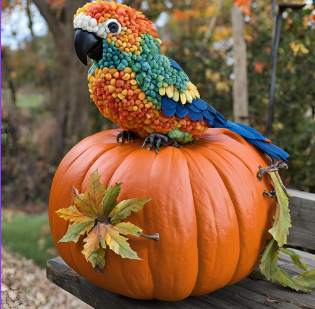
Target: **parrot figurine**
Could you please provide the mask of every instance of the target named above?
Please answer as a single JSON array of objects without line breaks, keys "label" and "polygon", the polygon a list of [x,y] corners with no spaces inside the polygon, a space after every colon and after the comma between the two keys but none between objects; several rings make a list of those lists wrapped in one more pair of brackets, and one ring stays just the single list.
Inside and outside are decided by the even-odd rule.
[{"label": "parrot figurine", "polygon": [[104,116],[120,126],[123,130],[117,137],[117,141],[124,143],[127,138],[129,143],[132,136],[139,136],[145,139],[143,145],[144,149],[148,144],[150,151],[154,146],[158,154],[161,145],[171,145],[175,147],[191,142],[202,133],[210,128],[222,128],[230,130],[242,136],[246,141],[255,146],[273,158],[287,162],[288,153],[272,144],[270,140],[254,129],[245,125],[229,121],[210,105],[201,99],[197,87],[190,81],[188,76],[176,62],[160,53],[162,41],[160,40],[152,22],[141,13],[130,7],[113,2],[97,1],[86,4],[78,9],[74,17],[74,27],[76,31],[74,42],[76,53],[81,62],[87,65],[87,56],[94,61],[88,72],[88,85],[91,98]]}]

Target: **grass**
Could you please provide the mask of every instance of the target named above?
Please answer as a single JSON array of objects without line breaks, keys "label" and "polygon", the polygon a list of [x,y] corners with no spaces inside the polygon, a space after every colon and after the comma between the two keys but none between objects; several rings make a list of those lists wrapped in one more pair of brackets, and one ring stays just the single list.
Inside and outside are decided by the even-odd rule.
[{"label": "grass", "polygon": [[23,94],[17,94],[16,101],[16,106],[20,108],[31,109],[29,110],[36,109],[43,107],[43,99],[42,95],[38,94],[27,94],[29,95]]},{"label": "grass", "polygon": [[3,245],[11,250],[19,253],[29,259],[32,259],[40,268],[45,268],[47,260],[58,255],[51,236],[47,214],[28,214],[14,213],[11,211],[1,211],[1,240]]}]

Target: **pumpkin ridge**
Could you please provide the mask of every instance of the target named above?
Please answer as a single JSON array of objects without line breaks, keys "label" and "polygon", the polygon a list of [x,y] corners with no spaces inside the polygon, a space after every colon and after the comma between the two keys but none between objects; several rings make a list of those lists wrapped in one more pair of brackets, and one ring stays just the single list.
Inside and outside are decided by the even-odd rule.
[{"label": "pumpkin ridge", "polygon": [[[237,152],[232,152],[233,156],[239,159],[240,162],[247,167],[248,171],[252,174],[252,172],[248,165],[248,160],[250,160],[252,162],[254,162],[253,158],[250,156],[246,156],[246,160],[242,160],[242,156]],[[240,136],[245,143],[241,143],[238,139],[232,138],[233,140],[234,141],[241,145],[246,147],[250,145],[253,150],[256,150],[256,148],[245,140],[244,138]],[[231,154],[225,147],[222,147],[222,145],[217,145],[217,148],[227,152]],[[223,132],[223,133],[229,137],[230,137],[230,135]],[[234,136],[234,135],[235,134],[231,135]],[[203,147],[205,148],[204,145]],[[258,169],[258,166],[257,167]],[[255,184],[256,186],[256,183]]]},{"label": "pumpkin ridge", "polygon": [[[239,252],[238,261],[236,264],[235,269],[231,277],[223,286],[225,286],[233,277],[237,268],[238,263],[239,263],[241,251],[241,242],[240,225],[240,221],[239,216],[234,206],[235,202],[235,200],[233,199],[229,190],[227,187],[227,185],[225,182],[223,176],[222,178],[222,173],[218,167],[221,166],[215,162],[209,160],[206,156],[202,154],[213,166],[214,168],[217,172],[224,186],[229,197],[232,202],[233,207],[235,215],[237,222],[237,228],[239,232]],[[222,159],[226,162],[228,162],[224,157],[220,156],[214,148],[207,148],[203,147],[206,152],[211,152],[213,153],[221,159]],[[214,268],[213,272],[215,270]],[[216,219],[215,222],[216,224]]]},{"label": "pumpkin ridge", "polygon": [[[244,224],[242,226],[240,223],[239,212],[235,206],[236,205],[237,205],[236,201],[231,195],[229,191],[229,194],[231,197],[239,225],[240,237],[240,247],[239,260],[236,266],[234,273],[229,282],[233,281],[234,278],[237,273],[237,271],[239,271],[240,266],[239,262],[240,263],[242,252],[242,244],[244,237],[241,237],[241,229]],[[223,148],[220,147],[220,150],[222,150],[230,154],[231,155],[235,158],[241,161],[242,164],[245,165],[242,160],[241,160],[236,156],[232,153],[230,153]],[[232,164],[230,164],[228,160],[225,160],[230,167],[238,174],[238,172]],[[216,152],[217,155],[223,159],[225,159],[225,157],[221,154]],[[225,176],[225,174],[219,172],[221,178],[223,179],[222,175],[223,176]],[[257,206],[255,210],[255,213],[258,213]],[[249,171],[251,175],[253,174],[251,173],[253,172]],[[256,200],[253,197],[252,195],[253,201],[254,200]],[[255,203],[251,203],[252,205]],[[256,184],[255,187],[256,189]],[[252,190],[251,193],[252,194]]]},{"label": "pumpkin ridge", "polygon": [[[107,150],[100,155],[93,163],[90,167],[86,174],[84,179],[88,179],[88,177],[87,177],[93,165],[94,165],[98,166],[97,161],[101,159],[102,156],[113,150],[119,148],[117,147],[122,147],[119,145],[117,146]],[[116,171],[117,170],[115,170],[109,179],[108,183],[103,183],[104,187],[107,188],[111,182],[112,179]],[[123,159],[120,163],[119,165],[118,163],[118,169],[123,162],[126,158],[134,152],[138,150],[138,148],[137,148],[133,150],[125,157]],[[81,191],[83,191],[82,185],[81,187]],[[83,181],[82,184],[83,186]],[[136,146],[135,144],[134,146]]]},{"label": "pumpkin ridge", "polygon": [[[220,157],[225,158],[224,154],[220,154],[220,152],[224,152],[228,154],[232,154],[234,158],[238,159],[238,161],[244,165],[248,171],[250,175],[250,186],[254,186],[255,190],[250,190],[251,197],[253,201],[257,200],[253,193],[258,191],[259,187],[259,183],[257,180],[256,174],[255,176],[252,171],[248,166],[247,163],[247,158],[245,162],[244,162],[238,154],[228,152],[228,150],[223,147],[218,147],[221,151],[217,153]],[[258,207],[260,204],[252,203],[251,203],[257,215],[258,218],[259,216],[260,210]],[[235,272],[233,276],[228,284],[234,280],[236,274],[239,267],[239,263],[236,267]],[[268,213],[267,205],[264,203],[261,204],[262,205],[264,206],[264,213]],[[237,170],[233,167],[235,166],[231,165],[234,170],[237,174]],[[240,143],[243,146],[247,146],[246,144]],[[251,158],[251,162],[255,163],[254,162],[253,158]],[[252,146],[253,150],[255,150],[256,149]],[[252,271],[253,270],[249,271],[247,275]],[[240,259],[241,257],[241,250],[240,252]],[[233,205],[235,205],[234,202]]]},{"label": "pumpkin ridge", "polygon": [[111,181],[115,174],[119,169],[120,165],[122,165],[127,158],[136,152],[142,151],[142,149],[137,148],[135,149],[129,153],[126,157],[124,157],[122,161],[118,167],[114,172],[110,179],[110,181]]},{"label": "pumpkin ridge", "polygon": [[[251,169],[250,169],[248,161],[250,160],[253,164],[255,161],[252,156],[250,156],[246,155],[246,160],[242,160],[243,157],[240,154],[240,152],[232,152],[233,156],[239,159],[240,163],[242,163],[246,167],[249,172],[251,176],[252,182],[257,190],[259,186],[259,184],[257,181],[257,176],[253,174]],[[228,132],[223,132],[225,136],[232,137],[232,139],[243,147],[251,146],[251,147],[254,151],[257,150],[260,152],[262,152],[257,149],[252,145],[246,141],[243,137],[240,136],[241,140],[245,142],[244,143],[240,142],[241,141],[237,138],[237,134],[233,132],[228,130]],[[218,145],[217,149],[220,149],[225,152],[231,154],[226,148],[221,146],[222,145]],[[266,156],[262,155],[261,156],[266,162]],[[253,193],[251,190],[251,194],[253,198],[254,201],[255,199],[256,198],[252,195]],[[231,132],[232,134],[229,133]]]},{"label": "pumpkin ridge", "polygon": [[[246,160],[242,160],[243,156],[240,156],[240,152],[234,152],[232,153],[228,151],[225,147],[222,147],[222,145],[218,145],[217,148],[224,152],[228,153],[233,155],[233,157],[237,158],[242,165],[246,166],[247,170],[248,170],[252,180],[253,180],[251,184],[253,185],[254,183],[255,188],[258,189],[258,184],[256,177],[257,176],[252,173],[252,171],[249,167],[248,161],[250,160],[253,164],[254,162],[253,157],[251,156],[246,155]],[[228,137],[233,139],[233,141],[237,142],[241,147],[245,147],[250,146],[254,150],[256,150],[256,148],[247,142],[241,135],[239,140],[238,135],[233,132],[228,130],[225,132],[226,130],[222,130],[223,131],[222,133]],[[253,191],[251,191],[251,195],[253,200],[255,200],[255,198],[253,195]],[[218,153],[223,159],[225,157],[223,156],[222,156]],[[266,160],[267,159],[263,156],[264,160]],[[205,145],[201,147],[205,148]],[[257,212],[259,211],[256,208]],[[232,134],[229,133],[232,132]],[[242,142],[240,140],[241,138]]]},{"label": "pumpkin ridge", "polygon": [[[152,263],[150,257],[149,259],[150,254],[149,250],[146,250],[147,254],[148,260],[147,258],[148,263],[148,267],[150,274],[150,276],[152,284],[152,292],[153,298],[157,298],[155,296],[155,289],[156,285],[152,271]],[[156,156],[154,156],[154,158],[150,168],[150,172],[149,174],[148,181],[146,189],[146,193],[148,193],[150,185],[150,180],[152,176],[152,173],[153,167],[156,161]],[[148,194],[145,195],[148,196]]]},{"label": "pumpkin ridge", "polygon": [[186,167],[188,171],[188,175],[191,192],[192,196],[194,209],[195,217],[195,221],[197,233],[196,245],[197,247],[197,257],[198,263],[196,276],[194,285],[191,291],[190,292],[190,296],[192,292],[193,292],[197,282],[199,270],[199,266],[200,258],[198,241],[199,239],[200,228],[198,225],[197,215],[195,205],[195,200],[194,193],[192,188],[192,184],[190,174],[190,170],[188,164],[188,159],[186,155],[185,156],[185,151],[181,151],[181,152],[185,158],[186,162]]},{"label": "pumpkin ridge", "polygon": [[[194,151],[186,147],[186,149],[183,149],[182,152],[186,159],[187,166],[189,174],[189,178],[190,186],[192,192],[193,202],[195,201],[191,183],[192,185],[190,174],[191,173],[188,164],[188,160],[187,156],[190,156],[189,151],[193,151],[192,152]],[[198,224],[196,208],[194,206],[195,212],[196,223],[197,229],[197,249],[199,248],[199,238],[200,228]],[[191,295],[196,287],[198,281],[199,269],[200,259],[199,250],[197,250],[198,253],[198,270],[194,286],[191,292]],[[217,227],[216,220],[214,220],[215,226],[215,231],[217,235]],[[217,258],[217,253],[215,256],[215,261]],[[212,208],[212,212],[213,214],[213,210]],[[195,206],[195,203],[194,204]]]},{"label": "pumpkin ridge", "polygon": [[[235,274],[238,267],[241,256],[242,240],[241,233],[240,228],[241,230],[240,218],[239,220],[239,215],[235,207],[234,208],[238,224],[239,236],[240,241],[239,242],[239,248],[240,246],[238,261],[236,265],[233,273],[229,281],[227,282],[230,282],[233,278]],[[232,196],[227,188],[227,186],[225,182],[221,172],[215,167],[217,171],[220,176],[220,177],[226,188],[234,206],[236,201],[232,197]],[[225,158],[224,156],[220,155],[220,153],[216,152],[215,152],[219,157],[229,164],[229,163]],[[224,150],[224,148],[218,147],[220,150]],[[242,161],[238,158],[241,163],[243,163],[243,161]],[[234,170],[237,172],[235,169]]]}]

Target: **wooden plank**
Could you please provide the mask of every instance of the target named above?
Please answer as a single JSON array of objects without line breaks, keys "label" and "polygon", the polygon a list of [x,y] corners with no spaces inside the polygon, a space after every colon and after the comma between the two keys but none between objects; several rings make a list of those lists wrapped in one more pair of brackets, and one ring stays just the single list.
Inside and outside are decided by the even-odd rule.
[{"label": "wooden plank", "polygon": [[[227,300],[222,300],[213,296],[214,295],[208,294],[209,295],[194,297],[190,297],[183,301],[185,301],[189,299],[197,299],[202,302],[208,307],[210,305],[214,306],[214,308],[227,309],[238,309],[241,307],[232,304]],[[183,306],[183,309],[187,308],[184,306]],[[197,305],[195,308],[199,308]]]},{"label": "wooden plank", "polygon": [[208,304],[196,298],[189,298],[185,300],[176,302],[167,302],[155,300],[150,301],[133,299],[109,292],[93,284],[75,272],[60,258],[56,258],[48,261],[46,270],[47,278],[52,282],[80,299],[94,308],[107,309],[125,309],[123,308],[142,309],[152,308],[155,309],[161,308],[170,309],[177,309],[186,308],[190,309],[201,308],[219,308]]},{"label": "wooden plank", "polygon": [[264,280],[258,280],[252,281],[254,280],[248,277],[237,283],[237,285],[249,290],[262,294],[269,298],[269,299],[276,300],[280,303],[287,304],[291,304],[295,305],[300,308],[304,308],[313,309],[315,308],[315,291],[308,293],[298,293],[287,288],[282,287],[280,284],[274,283]]},{"label": "wooden plank", "polygon": [[288,245],[295,246],[315,250],[315,194],[289,189],[288,192],[293,196],[290,199],[290,210],[292,221],[292,228],[290,228],[290,233],[288,239]]},{"label": "wooden plank", "polygon": [[[315,308],[315,291],[309,294],[301,293],[297,293],[281,286],[264,280],[257,280],[246,278],[235,285],[229,286],[204,296],[196,297],[190,297],[184,300],[176,302],[166,302],[155,300],[137,300],[111,293],[96,286],[70,269],[61,258],[56,258],[48,261],[47,266],[47,278],[54,283],[82,300],[94,308],[111,309],[130,308],[175,309],[213,308],[226,309],[253,308],[255,309],[270,308],[290,309],[307,308]],[[295,272],[293,263],[287,259],[282,253],[279,259],[282,267],[288,271]],[[296,250],[302,257],[302,261],[307,264],[315,265],[315,256],[308,253]],[[276,300],[277,303],[271,302]]]},{"label": "wooden plank", "polygon": [[[253,291],[251,291],[236,284],[232,286],[225,287],[225,289],[235,293],[236,296],[241,297],[254,303],[252,308],[258,308],[255,303],[259,304],[264,305],[264,308],[269,307],[274,308],[293,309],[297,309],[301,308],[293,304],[274,302],[277,300],[269,299],[264,295],[261,294]],[[254,281],[253,284],[255,284]]]},{"label": "wooden plank", "polygon": [[219,299],[228,301],[231,304],[238,306],[242,308],[250,308],[265,309],[266,305],[255,301],[255,300],[247,298],[245,298],[241,296],[236,292],[236,288],[234,286],[229,289],[225,288],[215,291],[209,295],[219,298]]}]

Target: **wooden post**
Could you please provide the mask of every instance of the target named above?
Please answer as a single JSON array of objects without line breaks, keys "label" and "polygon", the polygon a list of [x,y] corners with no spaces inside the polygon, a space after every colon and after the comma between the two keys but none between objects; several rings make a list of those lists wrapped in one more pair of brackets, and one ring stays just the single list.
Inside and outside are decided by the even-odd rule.
[{"label": "wooden post", "polygon": [[244,20],[243,14],[239,8],[235,4],[231,11],[232,20],[233,40],[234,38],[233,48],[233,52],[234,62],[233,71],[235,78],[233,82],[233,108],[234,118],[235,122],[238,122],[244,124],[249,125],[248,91],[247,69],[246,44],[244,37]]},{"label": "wooden post", "polygon": [[[275,19],[274,17],[273,27],[272,40],[272,66],[271,81],[269,101],[268,108],[268,116],[266,126],[266,136],[271,139],[272,136],[273,115],[274,103],[275,89],[277,64],[278,52],[280,39],[282,22],[282,14],[285,10],[289,8],[295,10],[302,9],[305,3],[287,3],[279,3],[278,8],[278,12]],[[276,1],[273,0],[273,14],[275,14],[275,5]]]}]

